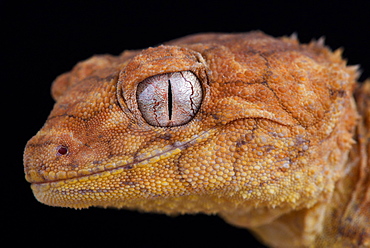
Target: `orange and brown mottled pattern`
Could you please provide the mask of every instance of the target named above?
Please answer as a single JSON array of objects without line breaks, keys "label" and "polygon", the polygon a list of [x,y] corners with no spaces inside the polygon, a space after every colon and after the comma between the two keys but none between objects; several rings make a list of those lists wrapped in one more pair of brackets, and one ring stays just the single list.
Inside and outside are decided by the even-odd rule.
[{"label": "orange and brown mottled pattern", "polygon": [[[368,121],[369,83],[358,87],[356,67],[348,67],[338,51],[332,52],[319,41],[301,45],[295,38],[273,38],[258,31],[241,34],[199,34],[172,41],[160,46],[139,51],[127,51],[118,56],[95,56],[77,65],[72,71],[57,78],[51,90],[56,103],[43,128],[27,144],[24,156],[26,178],[31,184],[37,200],[49,205],[79,208],[98,206],[136,209],[170,214],[183,213],[216,213],[232,224],[250,229],[265,243],[273,247],[309,247],[316,246],[369,247],[369,204]],[[202,96],[200,108],[188,123],[170,127],[149,125],[145,120],[138,106],[137,87],[143,80],[157,75],[186,71],[194,74],[201,84]],[[353,95],[357,86],[357,99],[360,111],[359,116]]]}]

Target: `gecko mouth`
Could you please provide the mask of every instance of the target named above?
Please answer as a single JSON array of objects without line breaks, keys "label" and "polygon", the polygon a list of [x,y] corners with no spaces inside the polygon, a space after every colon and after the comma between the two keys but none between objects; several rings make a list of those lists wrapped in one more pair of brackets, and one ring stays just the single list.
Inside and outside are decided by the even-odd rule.
[{"label": "gecko mouth", "polygon": [[146,167],[154,164],[162,160],[167,159],[178,154],[183,150],[192,145],[206,139],[211,135],[211,131],[204,131],[200,134],[195,135],[186,141],[180,142],[176,142],[163,148],[140,154],[134,158],[112,162],[97,166],[91,169],[84,169],[77,172],[69,173],[64,172],[54,173],[51,176],[46,172],[35,169],[30,169],[26,171],[26,180],[34,185],[39,185],[52,184],[62,182],[68,183],[69,182],[73,182],[77,180],[85,180],[98,178],[121,173],[125,170],[129,170],[135,168]]}]

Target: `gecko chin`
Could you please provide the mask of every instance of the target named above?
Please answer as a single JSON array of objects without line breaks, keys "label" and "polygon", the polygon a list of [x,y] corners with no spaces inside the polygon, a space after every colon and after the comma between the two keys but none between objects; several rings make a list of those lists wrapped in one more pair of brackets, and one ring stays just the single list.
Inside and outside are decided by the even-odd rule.
[{"label": "gecko chin", "polygon": [[[125,207],[130,208],[130,202],[137,207],[135,202],[138,200],[156,199],[172,197],[177,197],[188,194],[186,190],[189,186],[187,182],[180,180],[174,180],[164,176],[162,180],[158,179],[154,181],[149,179],[148,175],[152,174],[161,160],[171,159],[181,152],[180,148],[176,148],[138,162],[124,165],[111,169],[83,176],[78,176],[74,178],[60,180],[37,182],[32,182],[31,187],[37,200],[47,205],[63,207],[80,208],[86,208],[92,206],[109,207],[111,206],[120,208]],[[37,178],[28,172],[27,177]],[[174,196],[175,189],[182,189],[180,193],[178,190]],[[130,201],[134,199],[133,203]]]},{"label": "gecko chin", "polygon": [[[76,145],[72,146],[64,145],[56,145],[59,143],[53,141],[43,142],[42,145],[33,145],[34,138],[39,143],[39,137],[36,136],[28,142],[25,150],[24,157],[26,180],[31,183],[35,184],[56,183],[71,180],[82,179],[92,177],[99,177],[103,174],[116,173],[122,170],[128,171],[134,168],[140,168],[150,166],[162,160],[165,160],[178,154],[184,149],[193,144],[199,142],[208,138],[213,131],[209,130],[193,136],[182,142],[177,142],[147,151],[140,152],[134,156],[125,156],[121,155],[113,156],[105,160],[98,160],[94,159],[94,155],[99,152],[95,151],[91,146],[83,145]],[[78,160],[73,157],[85,158]],[[40,138],[45,139],[45,137]]]},{"label": "gecko chin", "polygon": [[[144,152],[137,155],[133,158],[122,159],[122,157],[110,158],[109,162],[99,161],[95,161],[86,166],[90,169],[83,169],[55,174],[46,170],[38,170],[42,165],[36,166],[26,162],[26,178],[30,183],[35,196],[42,203],[53,206],[81,208],[92,206],[111,206],[110,202],[113,200],[127,199],[148,199],[173,196],[171,192],[182,187],[182,192],[177,192],[176,196],[186,194],[186,190],[190,184],[185,180],[177,178],[173,178],[161,172],[163,168],[163,164],[167,164],[179,157],[180,153],[190,145],[207,139],[212,131],[205,131],[198,135],[195,135],[185,142],[179,142],[156,149],[149,152]],[[59,148],[58,152],[67,155],[69,151]],[[158,173],[162,174],[162,179],[158,176],[152,176]],[[28,158],[25,154],[25,162]],[[126,197],[121,196],[126,193]],[[155,181],[151,178],[157,178]]]}]

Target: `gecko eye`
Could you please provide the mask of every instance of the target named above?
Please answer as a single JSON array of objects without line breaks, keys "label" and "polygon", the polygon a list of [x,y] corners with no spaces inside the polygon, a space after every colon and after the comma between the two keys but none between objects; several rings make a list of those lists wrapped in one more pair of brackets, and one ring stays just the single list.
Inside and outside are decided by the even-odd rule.
[{"label": "gecko eye", "polygon": [[138,84],[137,91],[137,99],[138,107],[143,117],[147,123],[154,126],[167,127],[179,126],[187,123],[193,118],[199,109],[202,99],[202,87],[197,77],[191,71],[185,71],[181,72],[178,72],[162,74],[150,77]]},{"label": "gecko eye", "polygon": [[68,148],[64,146],[58,146],[57,149],[57,155],[61,156],[62,155],[66,155],[68,152]]}]

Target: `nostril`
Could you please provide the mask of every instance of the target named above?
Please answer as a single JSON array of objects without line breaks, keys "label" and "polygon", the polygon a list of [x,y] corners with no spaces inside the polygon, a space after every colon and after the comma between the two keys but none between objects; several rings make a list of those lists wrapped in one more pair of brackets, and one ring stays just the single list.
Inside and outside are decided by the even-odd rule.
[{"label": "nostril", "polygon": [[57,149],[57,155],[62,156],[62,155],[66,155],[68,152],[68,147],[64,146],[58,146]]}]

